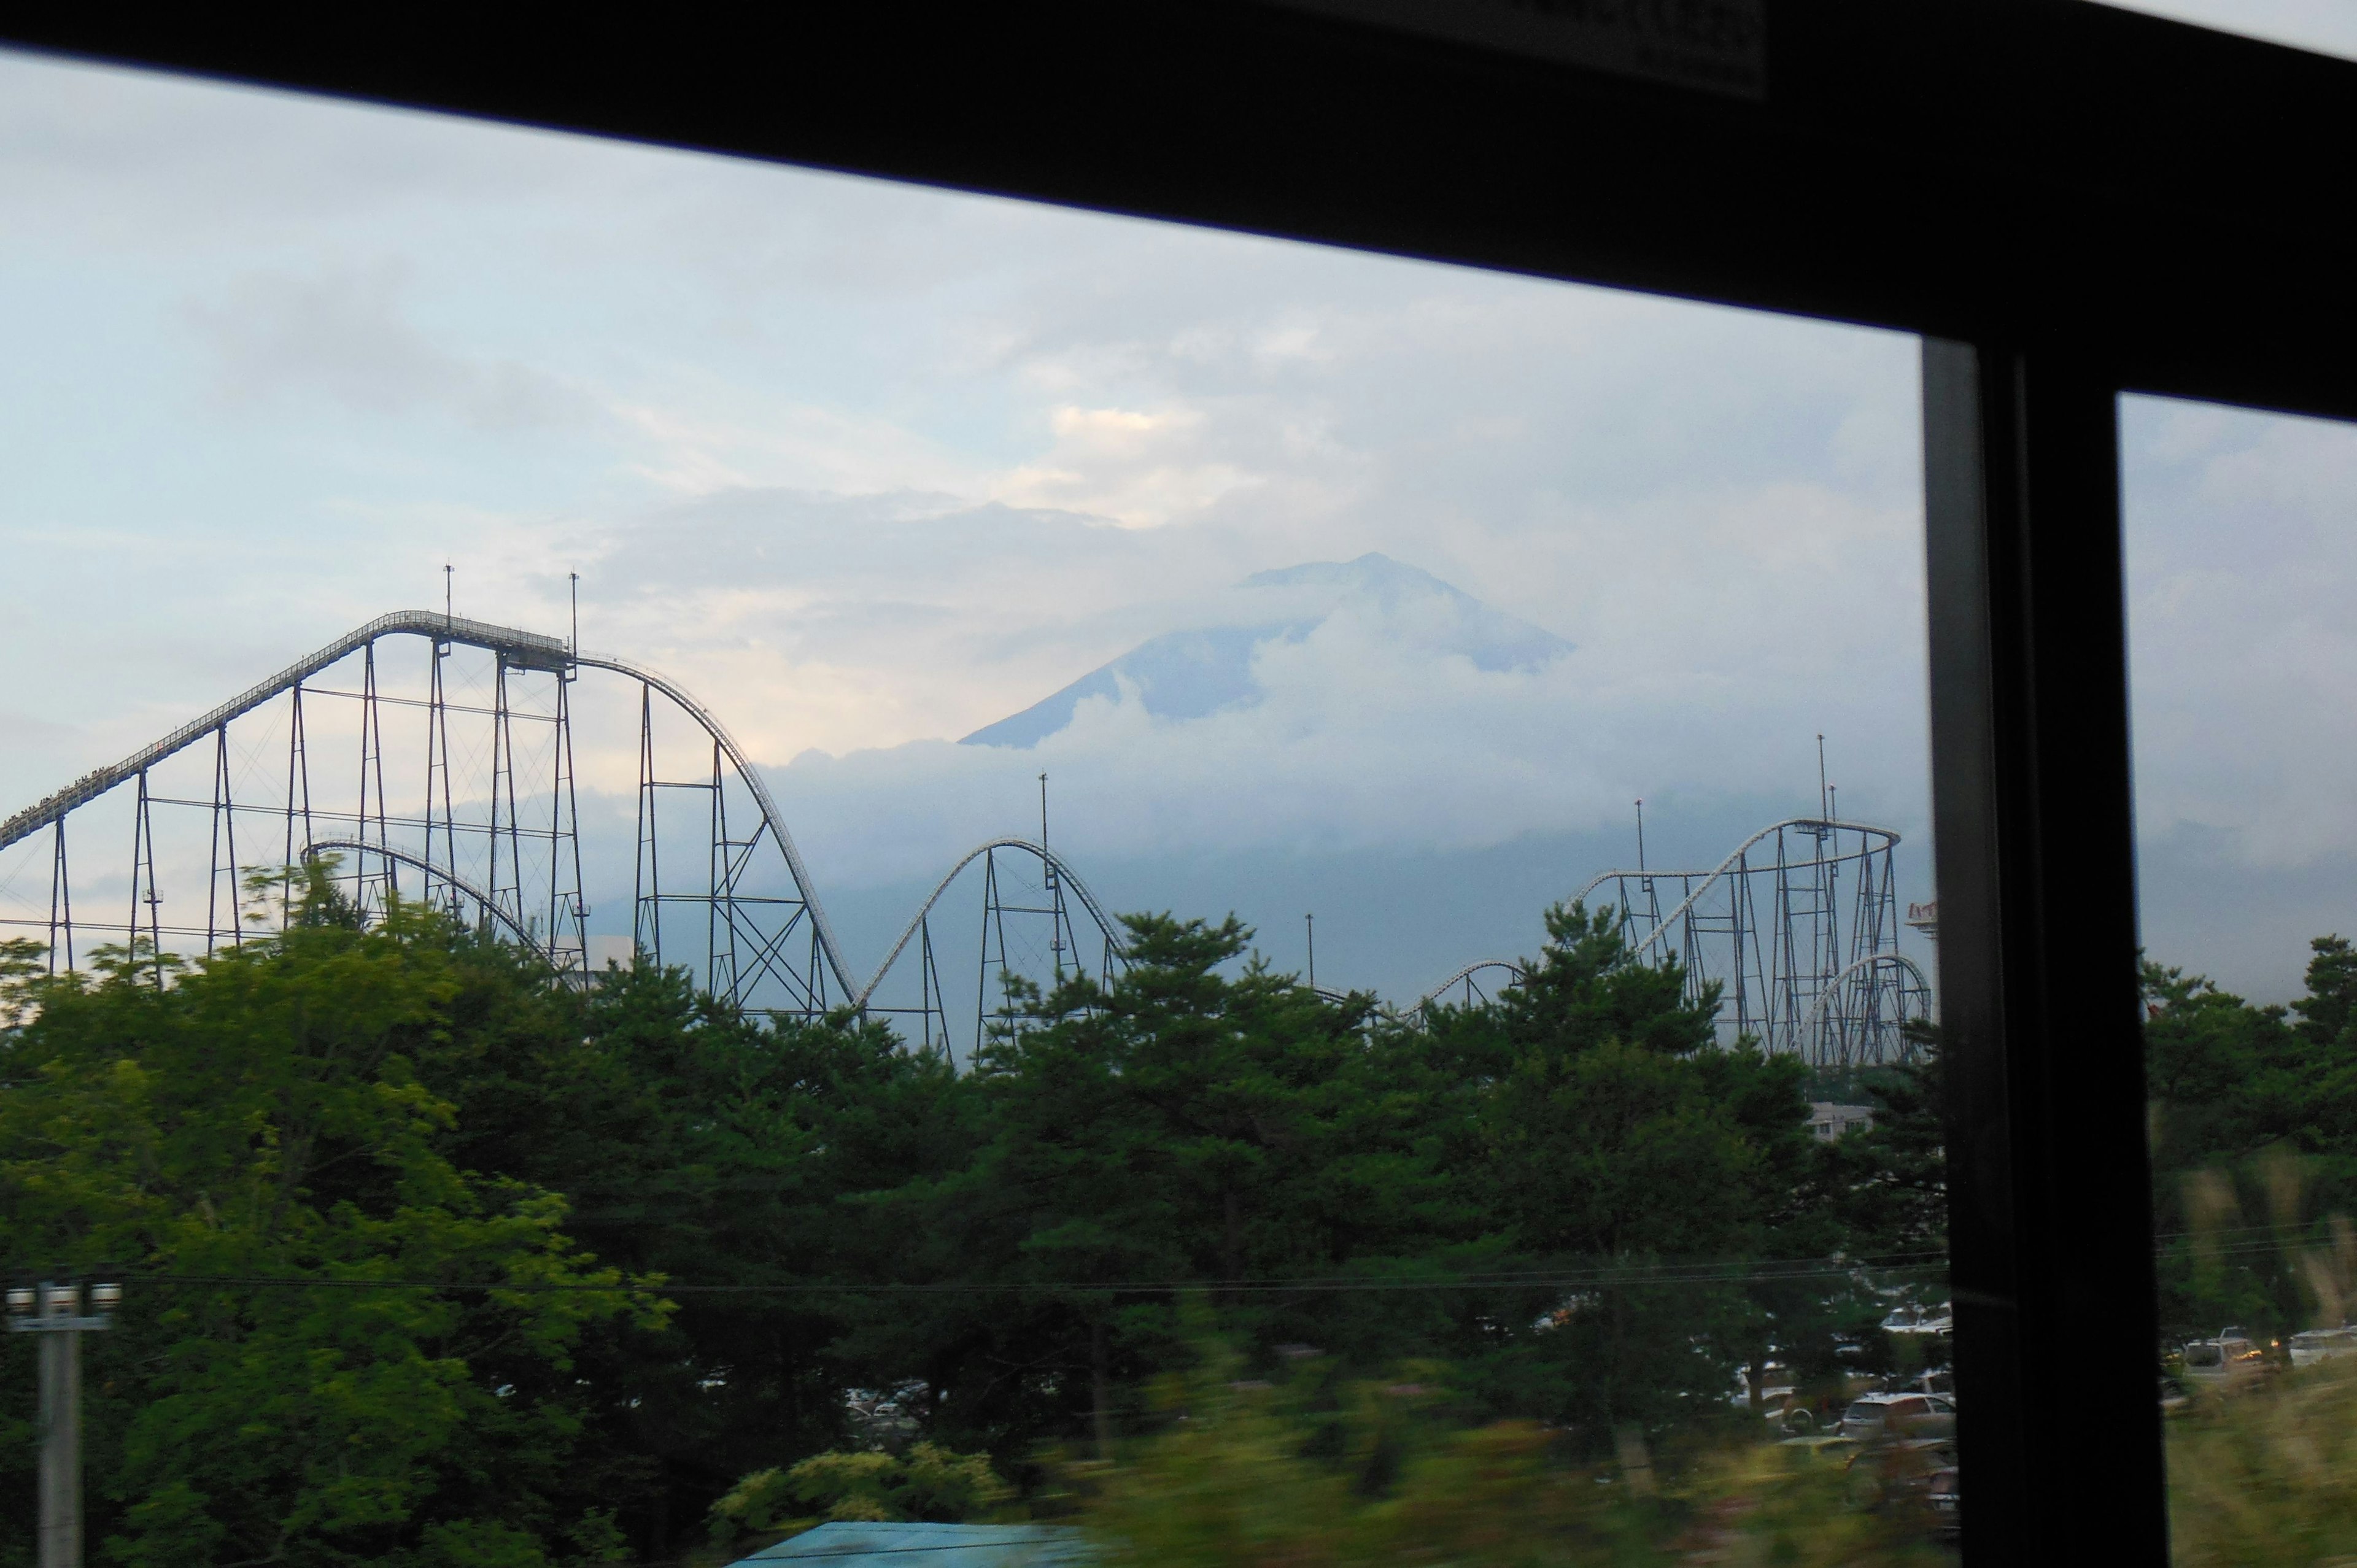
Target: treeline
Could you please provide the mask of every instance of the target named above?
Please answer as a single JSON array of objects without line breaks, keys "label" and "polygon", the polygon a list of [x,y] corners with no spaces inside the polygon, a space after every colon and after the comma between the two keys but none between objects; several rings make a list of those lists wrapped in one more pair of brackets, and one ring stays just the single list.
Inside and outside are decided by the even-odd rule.
[{"label": "treeline", "polygon": [[[1738,1366],[1775,1360],[1806,1391],[1900,1353],[1877,1328],[1900,1283],[1938,1279],[1862,1263],[1943,1250],[1937,1069],[1892,1069],[1813,1087],[1798,1062],[1714,1044],[1712,1001],[1690,1005],[1678,971],[1625,964],[1611,919],[1558,908],[1523,986],[1409,1025],[1361,995],[1334,1003],[1251,958],[1241,925],[1131,918],[1132,967],[1110,990],[1078,978],[1045,995],[1014,984],[1002,1029],[965,1072],[912,1050],[877,1022],[752,1020],[698,994],[679,972],[615,972],[587,991],[551,987],[508,950],[411,908],[366,929],[320,880],[278,935],[158,978],[153,954],[114,955],[92,977],[49,979],[29,945],[7,947],[0,1041],[0,1249],[12,1273],[118,1274],[127,1293],[115,1329],[86,1338],[92,1553],[121,1564],[521,1564],[657,1558],[701,1536],[709,1504],[748,1473],[914,1434],[1033,1485],[1043,1446],[1082,1455],[1167,1421],[1142,1391],[1197,1362],[1210,1331],[1246,1380],[1287,1380],[1309,1355],[1337,1383],[1441,1363],[1467,1423],[1524,1419],[1570,1455],[1609,1454],[1617,1434],[1761,1428],[1730,1400]],[[32,1365],[27,1336],[10,1336],[0,1407],[0,1566],[30,1562]],[[1823,1144],[1805,1125],[1810,1090],[1879,1102],[1874,1132]],[[899,1406],[897,1416],[849,1406],[849,1389]]]},{"label": "treeline", "polygon": [[2173,1344],[2239,1326],[2265,1340],[2357,1317],[2357,950],[2337,935],[2313,940],[2304,997],[2287,1006],[2254,1005],[2199,977],[2147,962],[2143,973],[2158,1256],[2163,1340]]}]

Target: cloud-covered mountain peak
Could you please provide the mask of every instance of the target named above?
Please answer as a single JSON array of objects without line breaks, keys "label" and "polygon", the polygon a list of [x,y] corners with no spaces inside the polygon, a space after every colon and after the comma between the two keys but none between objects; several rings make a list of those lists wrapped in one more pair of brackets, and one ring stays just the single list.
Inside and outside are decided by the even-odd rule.
[{"label": "cloud-covered mountain peak", "polygon": [[1233,590],[1240,595],[1297,591],[1326,595],[1337,600],[1348,596],[1389,603],[1410,597],[1438,597],[1469,607],[1479,607],[1478,600],[1438,577],[1378,553],[1371,552],[1349,562],[1314,562],[1256,573],[1243,579]]},{"label": "cloud-covered mountain peak", "polygon": [[1266,694],[1254,659],[1266,644],[1304,640],[1338,618],[1349,618],[1362,629],[1431,659],[1461,657],[1486,671],[1532,671],[1573,650],[1570,642],[1499,609],[1417,568],[1372,552],[1352,561],[1308,563],[1254,574],[1201,606],[1191,624],[1146,640],[1030,707],[964,736],[961,744],[1016,747],[1031,746],[1071,724],[1081,702],[1092,696],[1119,701],[1125,686],[1134,691],[1149,714],[1167,720],[1188,720],[1256,703]]}]

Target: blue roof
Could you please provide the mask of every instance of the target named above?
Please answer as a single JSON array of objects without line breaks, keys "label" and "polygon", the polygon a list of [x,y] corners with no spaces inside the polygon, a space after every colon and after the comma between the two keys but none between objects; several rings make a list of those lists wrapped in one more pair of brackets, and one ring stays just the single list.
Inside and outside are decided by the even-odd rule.
[{"label": "blue roof", "polygon": [[814,1563],[820,1559],[866,1559],[844,1568],[1078,1568],[1094,1558],[1077,1529],[1031,1525],[983,1525],[906,1522],[835,1521],[823,1524],[745,1558],[730,1568],[770,1568],[782,1563]]}]

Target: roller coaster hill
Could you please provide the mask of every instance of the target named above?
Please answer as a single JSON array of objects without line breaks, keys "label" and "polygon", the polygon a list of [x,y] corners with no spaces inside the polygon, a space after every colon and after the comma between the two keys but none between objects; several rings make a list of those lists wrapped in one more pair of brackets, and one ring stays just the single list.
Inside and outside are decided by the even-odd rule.
[{"label": "roller coaster hill", "polygon": [[[629,948],[648,961],[686,968],[711,993],[755,1013],[809,1017],[845,1008],[893,1020],[914,1047],[952,1056],[980,1040],[1008,972],[1046,983],[1076,972],[1110,982],[1126,962],[1121,929],[1078,873],[1043,842],[1011,835],[976,845],[945,871],[870,975],[854,976],[775,799],[721,718],[673,681],[626,659],[584,652],[565,639],[429,611],[399,611],[368,622],[146,746],[0,822],[0,929],[43,940],[51,971],[70,971],[102,943],[196,956],[250,941],[285,903],[248,886],[246,867],[323,861],[363,918],[379,918],[392,898],[425,903],[533,955],[561,983],[582,983],[603,940],[589,934],[576,749],[609,764],[634,748],[637,779]],[[1900,1060],[1909,1049],[1904,1025],[1931,1012],[1930,984],[1900,947],[1895,859],[1898,833],[1827,816],[1774,823],[1707,871],[1609,871],[1588,883],[1583,899],[1618,913],[1631,961],[1682,961],[1693,990],[1719,985],[1721,1031],[1833,1068]],[[980,900],[980,945],[948,989],[934,929],[961,884]],[[1411,1020],[1442,1002],[1475,1002],[1522,979],[1510,961],[1469,963],[1405,1010]],[[596,865],[619,862],[619,843],[592,843]]]}]

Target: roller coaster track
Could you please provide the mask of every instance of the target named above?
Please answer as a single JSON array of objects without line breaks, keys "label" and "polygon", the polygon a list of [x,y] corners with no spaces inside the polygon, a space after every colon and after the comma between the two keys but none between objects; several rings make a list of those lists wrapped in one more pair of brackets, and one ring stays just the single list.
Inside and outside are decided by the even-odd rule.
[{"label": "roller coaster track", "polygon": [[1880,967],[1898,969],[1917,987],[1928,994],[1931,988],[1929,980],[1912,960],[1898,952],[1878,952],[1855,961],[1834,976],[1831,983],[1819,993],[1804,1021],[1804,1027],[1819,1025],[1839,994],[1839,989],[1844,983]]},{"label": "roller coaster track", "polygon": [[[1714,1023],[1724,1044],[1750,1038],[1770,1051],[1801,1054],[1814,1065],[1839,1068],[1906,1058],[1913,1046],[1904,1024],[1929,1015],[1932,988],[1920,966],[1900,951],[1893,855],[1900,836],[1894,830],[1828,816],[1789,818],[1759,830],[1709,870],[1622,869],[1602,872],[1579,891],[1577,903],[1617,919],[1622,945],[1615,964],[1681,965],[1689,1004],[1699,1004],[1717,993]],[[1475,976],[1494,969],[1518,985],[1528,977],[1516,962],[1488,959],[1464,967],[1421,996],[1406,1015],[1419,1018],[1460,984],[1472,1004]]]},{"label": "roller coaster track", "polygon": [[573,660],[577,666],[605,670],[639,681],[661,693],[694,718],[724,753],[755,799],[770,832],[774,836],[815,927],[827,961],[841,988],[849,993],[848,969],[833,929],[813,887],[807,869],[773,797],[758,770],[717,716],[682,687],[648,669],[613,657],[581,654]]},{"label": "roller coaster track", "polygon": [[0,850],[55,822],[69,811],[133,779],[159,763],[382,637],[407,633],[496,651],[524,669],[561,670],[572,656],[560,639],[428,611],[396,611],[371,621],[113,766],[95,769],[57,792],[0,822]]},{"label": "roller coaster track", "polygon": [[[610,655],[577,653],[559,638],[432,611],[406,610],[382,616],[343,636],[111,767],[95,769],[52,795],[0,822],[0,850],[53,823],[76,808],[142,776],[151,768],[356,652],[388,636],[408,635],[492,651],[511,666],[562,674],[576,667],[616,672],[661,693],[696,723],[720,749],[755,800],[811,917],[825,961],[840,989],[849,993],[848,969],[832,925],[813,892],[806,866],[766,783],[724,723],[681,685],[652,670]],[[387,854],[455,884],[454,870],[412,855]],[[353,844],[375,854],[382,846]]]},{"label": "roller coaster track", "polygon": [[1609,907],[1618,918],[1627,961],[1683,965],[1689,1002],[1698,1004],[1717,990],[1722,1038],[1757,1038],[1768,1050],[1798,1053],[1817,1066],[1837,1068],[1907,1058],[1913,1041],[1900,1026],[1931,1012],[1931,986],[1918,965],[1900,955],[1895,868],[1896,830],[1829,815],[1784,819],[1752,833],[1708,871],[1612,870],[1593,878],[1578,896],[1582,905]]},{"label": "roller coaster track", "polygon": [[[569,682],[593,669],[640,684],[640,852],[633,941],[662,963],[666,907],[702,906],[708,913],[707,985],[737,1004],[813,1015],[834,1007],[924,1015],[927,1041],[949,1031],[928,922],[958,878],[981,861],[985,917],[977,1043],[991,975],[1013,968],[1008,918],[1048,918],[1055,972],[1087,972],[1067,896],[1097,930],[1105,978],[1128,957],[1119,927],[1082,877],[1043,842],[1001,836],[970,849],[935,883],[866,983],[854,984],[840,943],[769,784],[719,716],[676,682],[630,660],[580,651],[562,639],[429,610],[386,614],[338,639],[112,766],[96,769],[0,822],[0,851],[55,826],[49,946],[70,966],[76,921],[66,846],[68,815],[125,784],[137,783],[128,923],[80,922],[139,940],[240,938],[238,814],[284,817],[287,858],[323,851],[376,857],[388,893],[396,865],[423,874],[429,898],[437,881],[560,972],[587,969],[577,820],[572,815]],[[1787,819],[1755,832],[1707,872],[1613,870],[1593,878],[1579,895],[1587,903],[1610,885],[1629,962],[1682,962],[1695,1000],[1720,986],[1727,1008],[1719,1027],[1835,1064],[1905,1049],[1898,1025],[1928,1011],[1930,986],[1919,967],[1898,952],[1890,829],[1828,817]],[[203,928],[163,919],[151,806],[205,809],[209,802],[151,790],[150,770],[211,738],[217,748],[210,877]],[[382,698],[427,712],[426,799],[421,813],[391,814],[385,804],[376,644],[392,636],[433,642],[431,696]],[[305,697],[361,700],[360,811],[314,808]],[[283,807],[233,800],[231,723],[291,693],[285,725],[288,775]],[[489,822],[454,811],[448,714],[490,716]],[[658,856],[656,793],[669,789],[709,792],[708,881],[687,854],[688,890],[681,892],[678,848]],[[657,776],[652,702],[657,693],[710,743],[709,781]],[[545,811],[527,828],[517,811],[519,761],[511,725],[552,724],[554,773]],[[453,702],[442,684],[444,655],[460,645],[495,656],[492,707]],[[884,1006],[878,993],[914,942],[919,945],[920,1007]],[[1518,964],[1495,958],[1467,965],[1417,1001],[1414,1015],[1488,971],[1523,982]],[[511,706],[509,671],[553,676],[551,713]],[[366,655],[360,693],[305,684],[354,653]],[[1037,859],[1039,886],[1002,895],[1001,853]],[[729,779],[752,801],[759,826],[739,838],[726,822]],[[770,838],[792,886],[789,897],[753,865]],[[545,856],[546,883],[527,896],[521,843]],[[459,834],[488,854],[489,877],[474,881],[460,862]],[[756,1002],[763,986],[785,988],[786,1008]],[[314,817],[356,825],[353,833],[321,833]],[[389,836],[423,830],[423,853]],[[698,817],[662,809],[672,832]],[[808,940],[806,961],[787,950],[788,940]],[[572,857],[570,883],[561,877],[560,852]]]},{"label": "roller coaster track", "polygon": [[393,846],[365,843],[358,840],[327,837],[312,839],[306,847],[307,860],[322,854],[350,853],[361,855],[374,855],[405,865],[427,876],[448,883],[467,897],[485,916],[506,930],[525,950],[554,969],[563,965],[547,945],[477,886],[423,858]]},{"label": "roller coaster track", "polygon": [[[554,844],[574,834],[568,806],[552,805],[543,825],[525,832],[516,822],[512,803],[503,825],[495,798],[490,823],[457,822],[446,797],[438,810],[434,800],[436,736],[429,733],[427,800],[422,815],[390,816],[385,808],[381,776],[376,782],[373,815],[370,805],[369,758],[363,755],[360,811],[320,810],[329,821],[356,823],[355,833],[321,833],[313,822],[309,754],[317,737],[307,744],[302,707],[306,697],[358,696],[365,705],[361,734],[365,754],[372,729],[379,752],[375,767],[382,775],[382,721],[374,716],[376,645],[386,638],[413,637],[431,640],[436,656],[432,696],[421,703],[414,698],[385,697],[384,702],[425,707],[429,732],[449,713],[490,714],[500,726],[509,724],[505,672],[511,670],[539,671],[569,682],[581,670],[597,670],[622,677],[662,697],[699,729],[716,753],[710,785],[654,778],[649,715],[641,714],[641,879],[638,919],[641,946],[651,923],[660,944],[663,905],[701,900],[716,910],[728,905],[726,919],[716,917],[716,925],[736,926],[737,904],[782,906],[784,929],[728,933],[728,942],[750,941],[750,963],[730,957],[730,974],[737,981],[781,973],[779,954],[803,914],[813,946],[810,969],[802,972],[800,1011],[816,1012],[827,1005],[826,992],[862,1012],[877,1004],[879,991],[913,940],[923,935],[928,970],[932,962],[928,920],[961,875],[980,859],[986,865],[985,921],[996,920],[997,958],[1003,964],[1008,956],[1006,932],[1009,916],[1052,915],[1058,923],[1052,949],[1079,965],[1078,940],[1065,912],[1068,893],[1098,933],[1108,976],[1114,962],[1126,961],[1120,929],[1082,876],[1043,843],[1013,837],[994,839],[965,853],[938,883],[911,917],[888,953],[864,984],[854,984],[837,933],[813,886],[805,862],[765,779],[722,719],[681,683],[632,660],[578,650],[563,639],[440,612],[408,609],[382,616],[328,643],[114,764],[95,769],[0,823],[0,850],[54,825],[59,835],[50,920],[53,949],[61,933],[69,966],[75,919],[71,882],[67,878],[64,842],[66,818],[77,810],[125,785],[137,783],[137,827],[134,851],[132,917],[128,925],[81,920],[81,925],[126,932],[135,940],[202,937],[209,950],[216,939],[240,940],[236,898],[229,898],[230,924],[219,925],[215,897],[209,892],[207,923],[201,929],[181,921],[167,924],[159,914],[155,868],[139,863],[140,855],[155,858],[148,775],[169,758],[213,741],[221,750],[221,779],[210,806],[215,822],[214,883],[242,874],[234,865],[224,869],[221,846],[226,820],[230,856],[233,858],[239,816],[257,812],[285,818],[288,858],[324,852],[353,856],[363,867],[372,862],[389,884],[393,866],[403,866],[421,874],[429,891],[438,884],[559,972],[585,963],[576,937],[572,953],[561,949],[555,931],[537,931],[522,915],[521,868],[511,847],[505,898],[501,897],[500,835],[522,836]],[[653,832],[649,792],[655,789],[710,789],[714,821],[710,849],[712,875],[707,892],[668,892],[653,875],[647,835]],[[265,806],[230,799],[231,725],[290,693],[295,705],[285,722],[288,778],[284,805]],[[448,701],[440,682],[440,657],[453,646],[480,650],[497,657],[500,682],[496,708],[465,707]],[[1001,874],[994,857],[1002,851],[1036,858],[1049,908],[1029,908],[1017,897],[1000,898],[996,886]],[[774,841],[792,886],[792,898],[739,893],[739,881],[765,835]],[[723,767],[750,798],[759,818],[759,828],[739,839],[722,824]],[[490,838],[491,886],[468,879],[457,862],[457,833]],[[305,686],[346,659],[363,652],[368,662],[362,693]],[[507,748],[507,768],[514,767],[513,744],[503,726],[492,743],[494,798],[500,788],[497,770],[502,742]],[[411,834],[423,825],[425,853],[389,841],[387,823]],[[947,1022],[929,974],[924,1009]],[[569,791],[569,732],[561,742],[566,751],[556,789]],[[556,901],[576,920],[585,910],[576,893]],[[518,715],[553,720],[561,731],[570,723],[562,702],[554,714]],[[162,805],[202,808],[205,800],[154,797]],[[450,742],[446,734],[438,736],[445,777],[449,768]],[[993,959],[987,936],[983,955],[986,968]],[[353,872],[356,889],[367,881],[364,872]],[[139,885],[144,870],[148,886],[143,901]]]},{"label": "roller coaster track", "polygon": [[[1774,822],[1752,834],[1690,887],[1684,897],[1653,925],[1652,931],[1630,950],[1630,958],[1640,958],[1662,941],[1675,926],[1693,912],[1703,897],[1746,864],[1749,852],[1770,838],[1788,831],[1838,832],[1847,831],[1880,838],[1895,846],[1900,836],[1893,830],[1876,825],[1828,818],[1795,817]],[[1604,872],[1592,878],[1577,897],[1582,905],[1606,882],[1637,879],[1690,881],[1695,874],[1621,869]],[[1839,855],[1784,864],[1785,870],[1813,870],[1837,865],[1852,857]]]},{"label": "roller coaster track", "polygon": [[1470,981],[1478,974],[1490,970],[1503,971],[1513,977],[1507,984],[1518,983],[1528,976],[1518,961],[1498,959],[1484,959],[1467,964],[1420,996],[1408,1012],[1411,1016],[1420,1015],[1454,987]]},{"label": "roller coaster track", "polygon": [[1117,927],[1080,876],[1061,859],[1043,845],[1017,837],[992,839],[967,851],[937,883],[907,923],[873,975],[856,995],[854,1005],[864,1010],[911,940],[917,938],[933,909],[957,878],[972,863],[998,849],[1025,852],[1039,858],[1076,897],[1095,925],[1109,951],[1117,957],[1125,952]]}]

